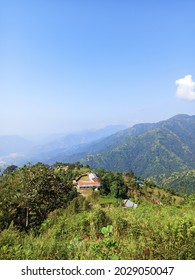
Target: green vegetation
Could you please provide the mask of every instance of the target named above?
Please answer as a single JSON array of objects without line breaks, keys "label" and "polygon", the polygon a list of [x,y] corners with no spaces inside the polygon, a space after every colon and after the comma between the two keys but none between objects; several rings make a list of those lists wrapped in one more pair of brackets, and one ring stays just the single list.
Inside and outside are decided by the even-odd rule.
[{"label": "green vegetation", "polygon": [[160,187],[166,188],[173,192],[174,191],[181,194],[181,195],[194,193],[195,191],[195,169],[191,170],[190,170],[182,172],[175,172],[171,174],[164,174],[160,176],[156,176],[152,178],[151,179],[157,183]]},{"label": "green vegetation", "polygon": [[35,235],[32,231],[27,234],[21,233],[12,225],[7,229],[0,232],[0,258],[3,259],[195,259],[195,225],[194,208],[186,206],[179,208],[172,206],[143,205],[136,209],[107,208],[103,210],[99,208],[95,208],[90,210],[85,210],[85,207],[74,213],[74,206],[72,209],[71,205],[66,210],[53,212],[49,216],[40,227],[39,234]]},{"label": "green vegetation", "polygon": [[0,209],[1,213],[0,220],[0,228],[4,229],[13,221],[14,225],[21,230],[25,230],[27,231],[32,228],[35,228],[41,224],[47,217],[50,212],[62,207],[65,208],[74,197],[77,196],[77,193],[66,176],[62,176],[62,174],[57,174],[48,166],[41,163],[34,165],[27,165],[21,168],[11,172],[7,172],[2,175],[0,179],[0,190],[1,194],[0,199]]},{"label": "green vegetation", "polygon": [[[125,172],[123,171],[133,170],[136,175],[145,178],[158,175],[176,172],[180,172],[195,168],[195,147],[194,143],[195,135],[195,116],[178,115],[168,120],[154,124],[140,124],[109,137],[94,146],[95,152],[91,149],[92,152],[82,159],[81,162],[89,164],[92,168],[103,168],[107,170]],[[97,151],[97,147],[99,147],[98,154]]]},{"label": "green vegetation", "polygon": [[[91,169],[78,163],[72,164],[56,163],[53,167],[39,163],[34,165],[27,165],[21,168],[16,168],[9,170],[0,176],[0,259],[40,259],[53,260],[68,259],[80,260],[99,259],[103,260],[116,259],[195,259],[195,195],[181,197],[164,189],[158,188],[152,181],[140,179],[144,184],[142,186],[132,172],[123,173],[106,171],[102,169],[94,170],[101,180],[102,186],[100,192],[91,190],[86,197],[79,194],[73,185],[73,179]],[[123,207],[123,201],[126,197],[138,204],[136,209]]]}]

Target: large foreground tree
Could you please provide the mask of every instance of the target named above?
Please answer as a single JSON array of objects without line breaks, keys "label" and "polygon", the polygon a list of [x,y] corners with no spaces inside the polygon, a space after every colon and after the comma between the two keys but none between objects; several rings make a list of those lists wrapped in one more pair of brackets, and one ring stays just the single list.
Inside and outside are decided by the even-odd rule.
[{"label": "large foreground tree", "polygon": [[13,221],[18,228],[28,230],[29,228],[36,227],[42,223],[45,218],[46,220],[48,213],[59,208],[65,208],[73,198],[77,196],[77,192],[72,186],[71,182],[64,177],[63,178],[54,172],[54,171],[50,166],[40,163],[33,165],[27,165],[10,173],[3,174],[0,179],[0,224],[1,228],[6,228]]}]

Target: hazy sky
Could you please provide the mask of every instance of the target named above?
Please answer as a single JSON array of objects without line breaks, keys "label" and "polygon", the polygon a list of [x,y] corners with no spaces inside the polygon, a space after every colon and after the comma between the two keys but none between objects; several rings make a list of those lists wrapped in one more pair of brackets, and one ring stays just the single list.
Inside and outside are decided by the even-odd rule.
[{"label": "hazy sky", "polygon": [[50,133],[73,131],[91,128],[98,128],[111,124],[120,124],[131,125],[142,122],[154,122],[168,118],[179,113],[195,115],[195,0],[71,0],[0,0],[0,135],[11,134]]}]

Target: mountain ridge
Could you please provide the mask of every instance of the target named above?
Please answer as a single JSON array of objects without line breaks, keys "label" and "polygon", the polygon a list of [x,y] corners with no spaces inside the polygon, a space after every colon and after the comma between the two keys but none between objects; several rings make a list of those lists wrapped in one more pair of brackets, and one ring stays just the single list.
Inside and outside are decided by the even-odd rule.
[{"label": "mountain ridge", "polygon": [[[114,171],[127,171],[131,169],[139,176],[144,177],[148,177],[165,173],[169,173],[179,171],[184,171],[195,167],[195,116],[181,115],[177,115],[169,119],[157,123],[136,125],[129,129],[123,132],[123,136],[119,145],[114,144],[102,151],[96,155],[91,154],[82,159],[81,162],[86,164],[87,163],[94,168],[100,167]],[[109,137],[113,140],[112,137],[117,138],[121,132]]]},{"label": "mountain ridge", "polygon": [[[78,161],[85,165],[89,165],[93,168],[104,168],[105,170],[126,172],[132,170],[136,175],[144,178],[164,174],[168,174],[179,171],[184,171],[195,168],[195,115],[190,116],[185,114],[179,114],[168,119],[154,123],[141,123],[125,129],[115,131],[106,136],[101,133],[102,138],[98,136],[98,131],[90,132],[86,139],[82,133],[69,135],[56,141],[44,146],[39,146],[34,154],[29,153],[21,159],[22,165],[25,161],[35,163],[39,161],[50,164],[58,162],[72,163]],[[118,128],[113,128],[117,130]]]},{"label": "mountain ridge", "polygon": [[[21,165],[27,162],[35,163],[40,161],[45,163],[50,161],[51,159],[59,154],[71,154],[81,146],[85,146],[86,144],[99,140],[97,139],[102,139],[126,127],[122,125],[110,125],[100,129],[94,129],[71,133],[63,136],[57,137],[55,140],[49,141],[49,137],[47,137],[47,141],[43,144],[38,145],[34,144],[28,140],[19,136],[13,137],[15,136],[10,136],[10,142],[12,139],[14,144],[15,139],[24,139],[22,140],[32,144],[26,147],[22,144],[18,154],[18,150],[16,145],[11,145],[11,147],[8,146],[9,150],[5,150],[4,153],[2,147],[2,156],[0,152],[0,163],[2,162],[5,164],[14,164]],[[15,157],[12,156],[11,153],[15,153]],[[0,140],[5,136],[1,136]]]}]

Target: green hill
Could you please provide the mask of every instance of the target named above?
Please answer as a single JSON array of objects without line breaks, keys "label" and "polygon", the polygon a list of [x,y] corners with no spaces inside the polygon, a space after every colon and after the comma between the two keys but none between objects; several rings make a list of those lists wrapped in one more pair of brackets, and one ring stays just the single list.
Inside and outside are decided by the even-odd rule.
[{"label": "green hill", "polygon": [[[172,173],[178,171],[183,171],[195,168],[195,116],[182,115],[178,115],[170,119],[154,124],[142,124],[115,134],[95,145],[96,152],[94,154],[91,146],[90,149],[91,153],[81,159],[81,163],[88,164],[94,168],[102,168],[114,171],[125,171],[132,170],[137,175],[145,178],[166,173]],[[101,147],[99,151],[97,151],[97,147]]]},{"label": "green hill", "polygon": [[166,188],[171,188],[178,192],[182,193],[182,194],[186,193],[190,194],[191,193],[195,193],[195,169],[191,170],[182,172],[175,172],[171,174],[164,174],[160,176],[156,176],[151,179],[156,182],[159,186]]},{"label": "green hill", "polygon": [[[115,260],[131,260],[138,259],[142,260],[155,259],[165,260],[176,259],[180,260],[195,259],[195,219],[194,215],[195,203],[194,195],[184,199],[165,190],[159,189],[150,181],[145,180],[141,181],[136,178],[132,172],[124,173],[106,171],[102,169],[96,170],[102,184],[102,189],[98,192],[91,190],[91,194],[85,197],[77,193],[73,185],[74,178],[91,170],[91,169],[78,163],[72,164],[56,163],[53,167],[39,163],[35,165],[29,165],[13,170],[9,170],[0,176],[0,259],[5,260],[13,259],[28,260]],[[138,204],[137,208],[124,208],[122,202],[125,197]]]}]

